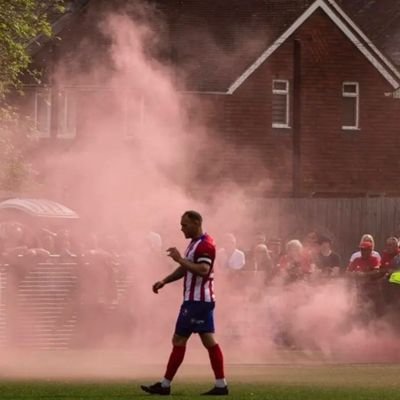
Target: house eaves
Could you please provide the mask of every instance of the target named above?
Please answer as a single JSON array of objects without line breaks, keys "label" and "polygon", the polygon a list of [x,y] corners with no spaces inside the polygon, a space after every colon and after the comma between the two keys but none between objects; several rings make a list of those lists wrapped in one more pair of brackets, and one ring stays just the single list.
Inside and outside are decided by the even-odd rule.
[{"label": "house eaves", "polygon": [[226,94],[233,94],[261,65],[306,21],[319,9],[323,10],[332,21],[358,49],[395,90],[400,87],[400,74],[396,67],[376,48],[368,38],[357,26],[345,12],[336,4],[334,0],[316,0],[309,8],[305,10],[301,16],[279,37],[275,41],[249,68],[232,83]]},{"label": "house eaves", "polygon": [[354,31],[356,33],[367,43],[372,50],[390,70],[400,81],[400,72],[394,64],[380,51],[378,49],[368,37],[364,33],[334,0],[327,0],[330,4],[340,15],[343,19]]}]

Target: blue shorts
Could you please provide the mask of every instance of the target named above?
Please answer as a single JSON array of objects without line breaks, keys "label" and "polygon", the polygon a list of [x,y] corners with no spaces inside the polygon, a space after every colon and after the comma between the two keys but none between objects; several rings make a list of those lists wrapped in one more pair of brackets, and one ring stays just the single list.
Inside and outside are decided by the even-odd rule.
[{"label": "blue shorts", "polygon": [[215,333],[213,311],[215,307],[215,302],[189,301],[185,301],[182,305],[180,310],[175,329],[175,334],[184,337],[189,337],[193,333]]}]

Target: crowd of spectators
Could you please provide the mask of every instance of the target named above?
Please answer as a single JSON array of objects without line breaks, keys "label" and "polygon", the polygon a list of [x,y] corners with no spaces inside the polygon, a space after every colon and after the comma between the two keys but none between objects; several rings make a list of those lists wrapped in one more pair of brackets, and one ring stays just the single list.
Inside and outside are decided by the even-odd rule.
[{"label": "crowd of spectators", "polygon": [[233,234],[228,234],[222,239],[217,259],[220,266],[227,271],[260,271],[267,272],[269,278],[279,275],[286,275],[289,282],[299,279],[307,279],[317,276],[332,277],[352,276],[352,272],[357,272],[356,276],[363,276],[360,274],[374,273],[371,275],[388,276],[400,268],[400,242],[398,238],[394,237],[387,238],[385,247],[379,253],[375,248],[374,238],[369,234],[362,235],[358,246],[347,260],[340,256],[335,250],[331,239],[312,231],[303,240],[291,239],[284,243],[281,239],[273,238],[269,240],[262,234],[257,234],[253,244],[246,250],[240,249]]},{"label": "crowd of spectators", "polygon": [[[301,239],[294,238],[284,241],[277,237],[268,238],[264,233],[256,233],[252,242],[242,249],[233,233],[229,233],[217,238],[217,256],[216,261],[218,271],[239,274],[245,272],[258,272],[267,285],[279,281],[286,285],[300,280],[311,281],[321,279],[350,278],[356,281],[377,281],[382,278],[392,283],[397,283],[396,279],[400,279],[400,262],[399,239],[395,237],[387,238],[385,248],[378,252],[371,234],[363,234],[355,250],[348,259],[338,254],[331,239],[316,232],[310,232]],[[106,234],[87,233],[79,236],[66,229],[55,231],[48,229],[41,229],[34,234],[26,227],[18,223],[9,223],[0,233],[0,264],[18,265],[22,263],[26,265],[57,260],[64,262],[74,262],[82,265],[99,264],[95,272],[99,275],[100,265],[106,265],[111,270],[121,269],[124,264],[125,274],[135,273],[135,265],[138,261],[136,255],[150,257],[150,262],[165,263],[163,256],[162,241],[160,234],[153,232],[143,235],[141,241],[136,237],[131,240]],[[109,281],[113,275],[109,273]]]},{"label": "crowd of spectators", "polygon": [[[111,316],[109,310],[114,310],[114,321],[125,300],[126,314],[121,314],[119,324],[129,324],[130,315],[128,302],[132,303],[131,295],[135,290],[129,291],[129,283],[140,267],[137,259],[140,248],[140,259],[145,255],[146,263],[163,264],[167,262],[163,249],[161,236],[153,231],[144,235],[140,241],[136,236],[131,241],[107,234],[86,233],[83,237],[66,229],[59,230],[41,229],[34,234],[26,227],[18,223],[10,223],[0,231],[0,264],[9,268],[9,286],[14,290],[37,263],[72,264],[76,266],[77,286],[60,320],[61,324],[69,319],[70,314],[77,313],[80,324],[81,338],[90,338],[90,343],[104,328],[104,321]],[[362,235],[351,256],[346,258],[337,254],[332,239],[317,232],[311,232],[301,239],[294,238],[284,241],[277,237],[268,238],[264,233],[257,233],[250,244],[242,248],[232,232],[217,238],[216,270],[227,275],[227,282],[240,282],[241,286],[247,277],[254,277],[266,287],[270,285],[290,285],[297,282],[307,282],[314,284],[340,279],[349,283],[358,294],[360,304],[372,304],[373,315],[381,315],[396,306],[400,306],[400,260],[399,239],[395,237],[387,238],[385,246],[379,253],[375,247],[374,238],[369,234]],[[121,282],[125,282],[125,298],[121,293],[118,286]],[[371,317],[371,306],[367,311]]]},{"label": "crowd of spectators", "polygon": [[313,285],[336,280],[340,280],[346,283],[355,292],[360,313],[360,317],[366,320],[396,312],[400,306],[400,240],[396,237],[388,237],[383,248],[380,252],[375,249],[375,242],[373,236],[369,234],[363,234],[352,255],[346,259],[338,254],[331,239],[316,232],[311,232],[302,239],[291,239],[284,243],[279,239],[273,238],[269,240],[262,234],[256,235],[252,246],[246,251],[238,249],[234,235],[230,234],[226,236],[226,240],[219,252],[223,257],[217,258],[223,271],[233,277],[255,272],[266,285],[289,285],[299,281],[308,282]]},{"label": "crowd of spectators", "polygon": [[[55,321],[54,334],[64,329],[65,325],[73,318],[77,318],[77,328],[73,343],[78,346],[95,346],[101,343],[112,327],[125,327],[118,330],[129,336],[129,330],[134,328],[135,316],[132,310],[136,289],[132,287],[139,267],[137,256],[145,257],[147,266],[153,263],[160,263],[162,245],[159,233],[151,232],[144,235],[142,239],[125,237],[117,237],[109,234],[81,233],[67,229],[55,229],[41,228],[35,231],[23,224],[16,222],[9,222],[0,227],[0,266],[6,277],[0,297],[6,304],[8,324],[14,338],[20,336],[18,331],[24,312],[19,303],[18,296],[19,288],[29,277],[31,272],[37,273],[43,265],[43,271],[47,271],[51,268],[58,269],[63,274],[67,273],[74,278],[69,295],[65,300],[64,309]],[[37,288],[38,299],[30,298],[31,302],[40,301],[40,291],[50,290],[49,295],[57,296],[50,281],[44,277],[41,288]]]}]

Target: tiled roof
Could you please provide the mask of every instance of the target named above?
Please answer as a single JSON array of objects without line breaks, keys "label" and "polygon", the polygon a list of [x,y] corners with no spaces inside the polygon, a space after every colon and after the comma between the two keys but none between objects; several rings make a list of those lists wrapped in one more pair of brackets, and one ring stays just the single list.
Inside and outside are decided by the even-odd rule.
[{"label": "tiled roof", "polygon": [[[224,0],[165,0],[158,5],[167,17],[170,28],[170,41],[172,58],[186,73],[188,90],[223,92],[286,30],[293,24],[296,20],[314,1],[310,0],[232,0],[228,2]],[[338,0],[337,2],[354,22],[366,35],[394,64],[400,65],[400,29],[400,0]]]},{"label": "tiled roof", "polygon": [[337,0],[337,2],[342,8],[364,32],[378,48],[398,66],[400,66],[400,0]]},{"label": "tiled roof", "polygon": [[[248,67],[253,63],[258,56],[291,25],[312,1],[284,0],[230,0],[228,8],[226,0],[204,0],[200,1],[192,0],[178,1],[169,1],[159,6],[169,19],[168,24],[171,28],[170,39],[173,60],[186,72],[188,89],[207,91],[223,91]],[[171,17],[171,7],[175,8]]]},{"label": "tiled roof", "polygon": [[[181,68],[186,76],[186,90],[220,92],[226,92],[232,83],[251,66],[262,53],[282,34],[287,30],[308,7],[313,4],[315,0],[150,0],[164,15],[169,30],[167,39],[170,49],[170,60]],[[336,0],[343,10],[387,58],[400,68],[400,0]],[[78,11],[88,5],[95,10],[99,8],[100,0],[72,0],[70,11],[54,23],[56,33],[63,29]],[[109,4],[122,0],[102,0]],[[328,3],[332,0],[324,0]]]}]

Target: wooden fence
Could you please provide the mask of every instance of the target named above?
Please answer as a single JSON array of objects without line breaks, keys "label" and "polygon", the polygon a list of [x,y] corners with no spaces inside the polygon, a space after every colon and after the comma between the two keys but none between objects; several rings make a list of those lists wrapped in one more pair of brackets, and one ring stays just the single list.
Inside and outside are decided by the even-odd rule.
[{"label": "wooden fence", "polygon": [[278,237],[286,240],[295,238],[302,239],[309,231],[316,231],[328,236],[335,241],[334,247],[345,259],[357,248],[361,235],[368,232],[374,236],[376,244],[376,249],[381,250],[387,237],[400,234],[400,198],[381,198],[300,198],[268,199],[257,202],[256,211],[258,221],[256,228],[265,232],[268,237]]}]

